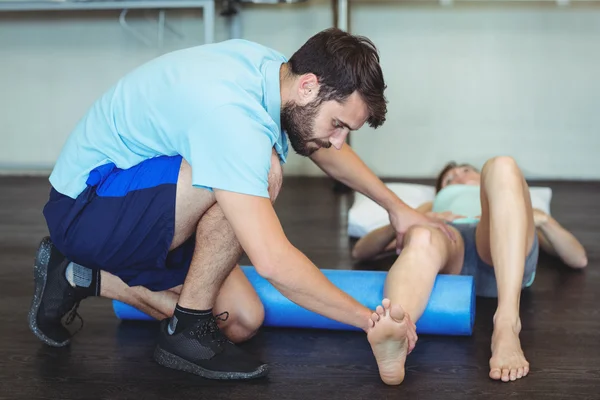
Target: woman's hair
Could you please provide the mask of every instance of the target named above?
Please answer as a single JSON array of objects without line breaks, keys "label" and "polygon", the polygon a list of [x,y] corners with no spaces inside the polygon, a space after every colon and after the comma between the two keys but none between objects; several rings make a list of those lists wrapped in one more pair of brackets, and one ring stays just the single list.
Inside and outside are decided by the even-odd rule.
[{"label": "woman's hair", "polygon": [[459,164],[453,161],[449,161],[446,165],[437,176],[435,187],[436,191],[436,193],[440,191],[442,189],[443,179],[444,176],[447,172],[456,167],[469,167],[476,171],[478,171],[478,169],[471,165],[467,163]]}]

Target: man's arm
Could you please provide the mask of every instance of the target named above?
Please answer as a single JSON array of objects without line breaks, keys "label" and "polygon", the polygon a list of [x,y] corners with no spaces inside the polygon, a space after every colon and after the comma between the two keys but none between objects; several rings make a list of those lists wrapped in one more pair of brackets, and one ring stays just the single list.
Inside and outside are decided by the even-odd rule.
[{"label": "man's arm", "polygon": [[418,208],[417,206],[417,211],[418,211],[425,214],[432,211],[433,207],[433,202],[424,202],[426,203],[422,203]]},{"label": "man's arm", "polygon": [[340,150],[333,147],[327,149],[322,147],[310,157],[325,173],[370,198],[385,209],[390,214],[390,221],[397,233],[396,240],[398,252],[401,248],[404,235],[411,226],[420,224],[433,226],[442,230],[451,240],[455,240],[454,233],[442,222],[417,211],[407,205],[378,178],[345,142]]},{"label": "man's arm", "polygon": [[215,190],[217,202],[236,234],[237,238],[259,274],[266,279],[287,298],[302,307],[334,320],[367,330],[370,326],[371,311],[332,284],[314,264],[288,241],[269,199],[220,190]]},{"label": "man's arm", "polygon": [[310,157],[317,166],[330,176],[370,198],[389,212],[399,207],[404,208],[410,208],[389,189],[370,169],[358,156],[348,144],[344,143],[340,151],[332,147],[328,149],[322,148],[317,151]]}]

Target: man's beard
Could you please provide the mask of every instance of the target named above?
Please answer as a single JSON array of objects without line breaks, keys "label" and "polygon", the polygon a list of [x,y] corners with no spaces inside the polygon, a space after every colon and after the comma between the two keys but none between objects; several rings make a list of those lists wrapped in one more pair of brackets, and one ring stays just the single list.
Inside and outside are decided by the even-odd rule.
[{"label": "man's beard", "polygon": [[315,121],[321,102],[317,100],[303,106],[288,103],[284,106],[281,112],[281,121],[283,130],[287,133],[290,142],[295,152],[302,156],[310,156],[320,148],[327,148],[331,147],[331,142],[320,139],[315,139],[314,127]]}]

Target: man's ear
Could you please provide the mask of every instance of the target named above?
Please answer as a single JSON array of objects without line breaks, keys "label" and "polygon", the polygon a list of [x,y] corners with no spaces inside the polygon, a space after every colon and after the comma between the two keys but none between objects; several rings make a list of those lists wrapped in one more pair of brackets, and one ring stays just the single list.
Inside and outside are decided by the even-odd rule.
[{"label": "man's ear", "polygon": [[305,74],[300,77],[298,83],[298,95],[300,105],[305,105],[313,101],[317,97],[320,85],[319,84],[317,76],[315,74],[309,73],[310,74]]}]

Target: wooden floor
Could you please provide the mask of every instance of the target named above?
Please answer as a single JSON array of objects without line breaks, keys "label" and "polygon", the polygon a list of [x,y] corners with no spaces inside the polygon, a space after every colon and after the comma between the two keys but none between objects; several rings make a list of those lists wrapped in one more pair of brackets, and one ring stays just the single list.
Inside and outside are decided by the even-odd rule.
[{"label": "wooden floor", "polygon": [[[85,300],[80,309],[86,324],[68,349],[54,349],[43,346],[28,330],[26,318],[32,292],[32,263],[37,243],[47,232],[41,212],[48,190],[47,179],[3,177],[0,183],[0,399],[264,399],[472,399],[600,399],[600,183],[547,183],[554,189],[553,214],[582,241],[588,252],[590,263],[585,272],[570,271],[547,257],[542,257],[535,284],[522,297],[522,343],[531,365],[531,374],[521,381],[507,384],[490,381],[488,377],[489,347],[495,301],[478,299],[475,329],[473,337],[437,337],[421,335],[417,347],[407,361],[407,378],[401,387],[387,387],[379,381],[375,362],[363,333],[264,329],[244,347],[269,363],[272,371],[267,379],[250,382],[214,382],[166,369],[153,362],[152,355],[157,327],[156,323],[119,323],[113,314],[108,299]],[[321,268],[374,268],[370,265],[355,265],[349,257],[351,242],[345,235],[347,211],[351,204],[352,196],[333,193],[328,179],[286,179],[276,207],[290,240]],[[389,265],[392,260],[383,260],[379,266]]]}]

